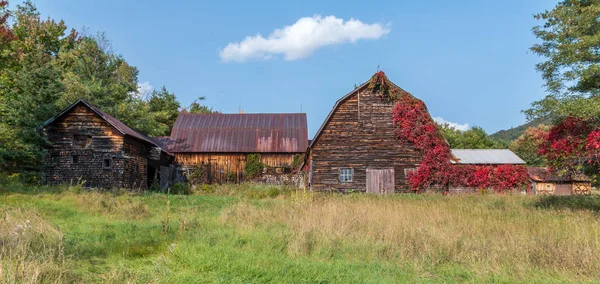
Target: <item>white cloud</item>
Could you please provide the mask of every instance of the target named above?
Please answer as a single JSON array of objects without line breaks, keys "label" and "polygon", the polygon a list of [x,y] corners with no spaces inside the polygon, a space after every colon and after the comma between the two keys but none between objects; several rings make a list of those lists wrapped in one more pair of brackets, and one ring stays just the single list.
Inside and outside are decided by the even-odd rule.
[{"label": "white cloud", "polygon": [[135,95],[139,97],[144,98],[148,97],[154,89],[154,88],[147,80],[146,82],[138,83],[137,88],[137,92]]},{"label": "white cloud", "polygon": [[461,124],[454,122],[452,122],[448,121],[441,117],[433,117],[433,120],[439,124],[447,124],[452,127],[456,129],[461,131],[465,131],[469,129],[470,126],[467,123]]},{"label": "white cloud", "polygon": [[377,39],[390,32],[389,25],[383,25],[379,23],[371,24],[366,24],[358,20],[352,19],[345,21],[332,15],[325,17],[318,15],[311,17],[305,17],[301,18],[294,24],[274,31],[266,38],[259,34],[255,36],[249,36],[240,42],[230,43],[220,51],[220,56],[223,61],[233,61],[242,62],[249,59],[266,59],[270,58],[274,55],[283,55],[286,60],[296,60],[310,56],[314,51],[324,46],[333,45],[349,42],[355,42],[362,39]]}]

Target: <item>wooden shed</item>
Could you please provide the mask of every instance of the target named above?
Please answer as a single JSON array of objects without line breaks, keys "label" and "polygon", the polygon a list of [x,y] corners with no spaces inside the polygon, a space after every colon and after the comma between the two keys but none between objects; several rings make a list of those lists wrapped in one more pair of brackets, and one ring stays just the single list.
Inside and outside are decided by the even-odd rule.
[{"label": "wooden shed", "polygon": [[369,89],[368,82],[357,87],[337,101],[315,136],[310,145],[306,161],[309,187],[313,190],[354,191],[365,191],[371,193],[389,193],[409,190],[406,180],[406,174],[420,165],[421,161],[420,153],[413,145],[408,142],[398,140],[395,134],[396,128],[393,122],[393,114],[394,102]]},{"label": "wooden shed", "polygon": [[44,173],[46,182],[50,184],[68,183],[83,181],[87,187],[145,189],[160,178],[159,172],[160,168],[173,168],[172,163],[175,157],[146,136],[132,129],[117,119],[82,99],[79,99],[60,113],[46,121],[42,127],[42,134],[50,142]]},{"label": "wooden shed", "polygon": [[239,182],[246,180],[244,168],[248,155],[253,154],[260,154],[262,163],[269,168],[279,172],[290,171],[295,157],[301,161],[308,146],[308,135],[306,114],[302,113],[244,114],[199,114],[181,113],[175,123],[168,141],[163,142],[169,151],[175,155],[176,162],[184,167],[184,172],[188,172],[199,166],[205,168],[208,174],[206,178],[208,183]]},{"label": "wooden shed", "polygon": [[[523,172],[523,181],[526,182],[526,177],[525,172],[526,162],[509,149],[451,149],[451,152],[454,159],[451,161],[453,166],[475,166],[475,168],[482,166],[493,169],[499,166],[506,165],[519,166],[520,172]],[[482,189],[470,186],[456,186],[448,185],[448,193],[472,193]],[[517,192],[525,188],[505,188]],[[482,188],[487,190],[492,190],[491,188]]]},{"label": "wooden shed", "polygon": [[550,171],[549,169],[541,167],[528,167],[528,172],[531,183],[531,192],[534,194],[559,195],[587,195],[591,194],[591,179],[585,175],[579,172],[572,174],[563,173]]}]

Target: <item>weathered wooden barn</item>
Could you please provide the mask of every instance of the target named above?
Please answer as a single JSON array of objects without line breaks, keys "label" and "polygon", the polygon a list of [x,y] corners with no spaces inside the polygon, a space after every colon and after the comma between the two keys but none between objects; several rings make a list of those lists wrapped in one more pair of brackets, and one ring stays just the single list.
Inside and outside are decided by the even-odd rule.
[{"label": "weathered wooden barn", "polygon": [[[527,163],[510,150],[506,149],[452,149],[451,152],[454,159],[452,162],[455,165],[489,166],[510,165],[516,165],[525,167]],[[467,187],[463,186],[448,186],[448,193],[473,193],[480,189],[480,188]]]},{"label": "weathered wooden barn", "polygon": [[244,168],[248,155],[253,154],[260,154],[262,163],[274,171],[283,172],[291,170],[294,158],[301,158],[308,146],[308,135],[306,114],[302,113],[246,114],[199,114],[181,113],[174,124],[169,140],[163,140],[163,144],[175,157],[176,162],[182,165],[185,172],[189,171],[198,166],[204,167],[207,174],[207,182],[211,183],[232,182],[240,182],[246,180]]},{"label": "weathered wooden barn", "polygon": [[132,129],[115,118],[84,100],[80,99],[55,116],[46,121],[42,127],[42,135],[46,137],[50,144],[46,158],[45,181],[50,184],[68,183],[83,181],[87,187],[144,189],[160,178],[159,172],[160,168],[173,168],[172,163],[175,157],[144,135]]},{"label": "weathered wooden barn", "polygon": [[546,168],[542,167],[528,167],[528,172],[531,183],[531,190],[533,194],[558,195],[587,195],[591,194],[591,179],[582,173],[578,173],[570,175],[553,172]]},{"label": "weathered wooden barn", "polygon": [[394,102],[370,90],[368,82],[359,86],[338,100],[311,142],[306,161],[308,169],[308,184],[312,190],[357,191],[363,191],[375,193],[388,193],[409,190],[406,181],[406,174],[420,165],[421,161],[420,152],[413,147],[409,142],[400,141],[396,138],[393,117]]}]

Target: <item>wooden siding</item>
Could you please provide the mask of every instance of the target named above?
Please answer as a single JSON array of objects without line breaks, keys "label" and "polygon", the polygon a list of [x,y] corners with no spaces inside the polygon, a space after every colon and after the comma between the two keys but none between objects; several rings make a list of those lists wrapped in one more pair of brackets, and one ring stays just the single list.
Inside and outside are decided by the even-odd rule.
[{"label": "wooden siding", "polygon": [[[209,173],[208,181],[212,183],[218,183],[225,182],[228,173],[235,173],[235,178],[234,182],[241,182],[245,180],[244,169],[247,157],[250,153],[175,153],[175,162],[181,165],[185,170],[199,165],[207,166]],[[270,167],[281,168],[290,167],[293,161],[294,155],[303,153],[282,153],[280,154],[261,154],[261,162]]]},{"label": "wooden siding", "polygon": [[572,193],[576,195],[590,195],[591,193],[591,182],[574,182],[572,185]]},{"label": "wooden siding", "polygon": [[541,182],[534,182],[535,188],[535,193],[543,195],[587,195],[591,194],[591,182],[571,182],[563,183]]},{"label": "wooden siding", "polygon": [[[85,182],[85,186],[107,188],[126,188],[145,189],[148,185],[147,165],[150,146],[129,136],[125,136],[82,102],[76,105],[44,128],[43,133],[51,145],[46,156],[45,181],[50,184],[68,183],[81,181]],[[105,160],[110,160],[109,164],[105,166]]]},{"label": "wooden siding", "polygon": [[[47,183],[54,184],[85,181],[86,186],[97,187],[121,187],[124,162],[121,152],[123,147],[123,136],[113,127],[84,105],[77,105],[67,113],[59,118],[44,129],[45,136],[51,144],[46,160],[45,174]],[[78,143],[76,137],[84,137],[90,140],[90,143],[85,145]],[[112,159],[112,168],[103,167],[104,159]],[[73,163],[75,155],[78,162]]]},{"label": "wooden siding", "polygon": [[[414,169],[421,163],[420,154],[410,143],[398,140],[395,135],[395,127],[393,123],[393,109],[395,103],[367,90],[365,86],[340,103],[324,126],[321,133],[310,150],[311,169],[310,180],[311,188],[315,190],[330,190],[343,191],[350,190],[366,191],[366,168],[376,169],[393,168],[395,172],[395,191],[404,191],[408,189],[405,176],[405,170]],[[353,182],[339,182],[339,168],[350,167],[354,169]]]},{"label": "wooden siding", "polygon": [[126,188],[136,188],[145,189],[148,185],[148,172],[147,168],[148,164],[149,148],[147,145],[143,144],[137,140],[127,136],[124,141],[124,153],[125,159],[123,181],[123,186]]}]

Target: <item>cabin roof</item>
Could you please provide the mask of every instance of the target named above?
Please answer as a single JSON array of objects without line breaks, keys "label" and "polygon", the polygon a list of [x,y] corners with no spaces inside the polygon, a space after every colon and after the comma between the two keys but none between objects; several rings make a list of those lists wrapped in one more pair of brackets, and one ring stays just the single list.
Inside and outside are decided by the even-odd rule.
[{"label": "cabin roof", "polygon": [[458,164],[527,164],[514,153],[507,149],[451,149],[452,154],[456,160],[451,163]]},{"label": "cabin roof", "polygon": [[42,128],[46,127],[57,119],[65,114],[78,104],[83,104],[89,108],[93,111],[99,116],[111,125],[118,131],[123,135],[127,135],[132,137],[143,142],[147,143],[159,148],[168,154],[170,154],[158,144],[148,137],[136,131],[114,117],[103,111],[99,108],[91,104],[83,99],[78,99],[78,100],[66,108],[61,112],[53,117],[47,120],[43,123]]},{"label": "cabin roof", "polygon": [[308,131],[306,113],[267,113],[245,114],[200,114],[180,113],[172,129],[168,149],[173,152],[226,152],[259,153],[298,153],[305,152],[308,146]]},{"label": "cabin roof", "polygon": [[564,173],[553,171],[543,167],[528,167],[527,169],[530,178],[535,181],[540,182],[569,182],[573,181],[584,182],[589,182],[592,180],[587,176],[581,172],[577,172],[571,175]]}]

